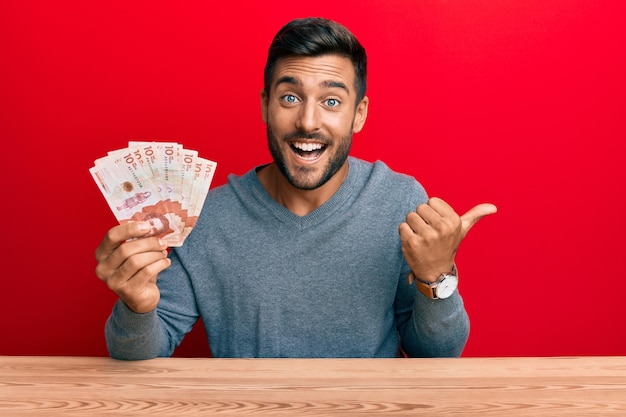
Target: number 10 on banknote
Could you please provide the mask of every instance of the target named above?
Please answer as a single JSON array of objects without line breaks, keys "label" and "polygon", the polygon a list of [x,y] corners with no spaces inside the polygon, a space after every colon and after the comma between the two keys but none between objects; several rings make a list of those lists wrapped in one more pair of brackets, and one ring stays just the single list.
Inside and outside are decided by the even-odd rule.
[{"label": "number 10 on banknote", "polygon": [[130,141],[127,148],[111,151],[106,156],[96,160],[93,167],[89,170],[114,215],[120,224],[135,221],[148,221],[153,228],[147,236],[158,236],[164,238],[171,247],[181,246],[193,228],[201,211],[216,168],[216,162],[200,157],[197,151],[184,148],[181,144],[174,142],[156,142]]}]

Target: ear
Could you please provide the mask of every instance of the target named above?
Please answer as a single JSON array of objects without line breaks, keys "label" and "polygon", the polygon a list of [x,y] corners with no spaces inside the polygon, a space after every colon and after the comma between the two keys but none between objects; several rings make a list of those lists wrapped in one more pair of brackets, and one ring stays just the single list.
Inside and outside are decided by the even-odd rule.
[{"label": "ear", "polygon": [[366,95],[357,106],[354,119],[353,126],[353,133],[357,133],[360,132],[364,125],[367,118],[368,110],[369,100]]},{"label": "ear", "polygon": [[265,89],[262,89],[260,93],[261,103],[262,119],[265,124],[267,124],[267,113],[268,101],[269,99],[266,93]]}]

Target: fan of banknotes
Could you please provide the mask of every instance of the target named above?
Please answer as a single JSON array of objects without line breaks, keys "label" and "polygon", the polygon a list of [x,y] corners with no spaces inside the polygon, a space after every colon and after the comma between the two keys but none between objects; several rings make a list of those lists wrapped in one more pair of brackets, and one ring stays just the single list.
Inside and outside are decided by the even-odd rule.
[{"label": "fan of banknotes", "polygon": [[200,157],[197,151],[186,149],[180,144],[173,142],[156,142],[130,141],[127,148],[112,151],[106,156],[96,160],[90,172],[116,218],[121,224],[133,221],[148,221],[153,229],[145,236],[158,236],[164,238],[171,247],[181,246],[193,228],[201,211],[216,168],[217,163]]}]

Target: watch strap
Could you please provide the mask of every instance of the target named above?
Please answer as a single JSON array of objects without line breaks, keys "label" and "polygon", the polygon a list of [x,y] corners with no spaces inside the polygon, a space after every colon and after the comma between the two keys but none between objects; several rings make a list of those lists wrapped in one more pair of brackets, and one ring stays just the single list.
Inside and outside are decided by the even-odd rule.
[{"label": "watch strap", "polygon": [[439,299],[436,293],[436,288],[439,282],[441,282],[443,277],[446,275],[453,275],[458,277],[457,267],[454,263],[450,272],[444,273],[441,274],[436,281],[432,282],[428,282],[420,279],[416,277],[412,270],[410,271],[407,278],[410,286],[415,280],[417,289],[425,296],[430,299]]},{"label": "watch strap", "polygon": [[[415,279],[417,289],[425,296],[430,299],[437,299],[435,292],[435,288],[430,284],[425,282],[418,279]],[[437,284],[435,283],[437,282],[433,283],[431,284]]]}]

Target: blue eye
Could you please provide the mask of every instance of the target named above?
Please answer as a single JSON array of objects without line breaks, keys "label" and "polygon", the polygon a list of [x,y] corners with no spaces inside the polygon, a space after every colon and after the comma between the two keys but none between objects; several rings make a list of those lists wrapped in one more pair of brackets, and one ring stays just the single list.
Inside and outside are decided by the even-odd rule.
[{"label": "blue eye", "polygon": [[341,103],[336,99],[328,99],[327,98],[326,103],[329,107],[335,107],[339,105]]},{"label": "blue eye", "polygon": [[296,96],[290,94],[285,96],[284,95],[283,100],[284,100],[289,103],[296,103],[298,100]]}]

